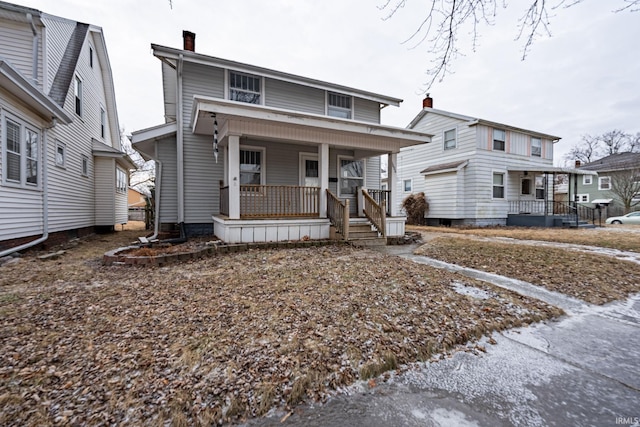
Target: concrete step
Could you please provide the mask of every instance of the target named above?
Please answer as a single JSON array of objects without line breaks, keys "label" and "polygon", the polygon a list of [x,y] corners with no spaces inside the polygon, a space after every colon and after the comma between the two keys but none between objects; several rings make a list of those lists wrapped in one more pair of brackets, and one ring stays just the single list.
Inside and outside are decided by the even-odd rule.
[{"label": "concrete step", "polygon": [[387,244],[386,238],[380,237],[374,237],[370,238],[350,238],[349,241],[352,245],[359,247],[369,247],[386,246]]}]

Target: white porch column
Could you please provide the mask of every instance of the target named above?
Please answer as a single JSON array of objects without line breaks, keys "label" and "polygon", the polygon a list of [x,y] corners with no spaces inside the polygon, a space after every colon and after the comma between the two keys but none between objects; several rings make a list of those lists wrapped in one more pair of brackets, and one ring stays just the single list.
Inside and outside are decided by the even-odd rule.
[{"label": "white porch column", "polygon": [[319,175],[320,192],[319,199],[319,215],[322,219],[327,217],[327,196],[326,192],[329,186],[329,146],[327,143],[318,145]]},{"label": "white porch column", "polygon": [[388,156],[387,174],[388,180],[388,188],[390,191],[390,202],[391,206],[389,208],[391,217],[398,216],[397,204],[395,199],[397,191],[397,171],[396,167],[397,163],[397,153],[389,153]]},{"label": "white porch column", "polygon": [[229,189],[229,219],[240,219],[240,162],[239,135],[228,135],[228,142],[227,150],[228,154],[228,163],[227,168],[228,174],[227,178]]}]

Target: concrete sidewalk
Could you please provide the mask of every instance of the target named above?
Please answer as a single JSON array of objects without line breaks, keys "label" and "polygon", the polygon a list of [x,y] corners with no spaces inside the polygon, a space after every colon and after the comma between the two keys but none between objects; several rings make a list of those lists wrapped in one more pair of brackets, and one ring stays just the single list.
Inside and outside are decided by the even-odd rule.
[{"label": "concrete sidewalk", "polygon": [[247,424],[256,426],[420,426],[640,426],[640,294],[623,301],[601,306],[594,306],[523,282],[458,267],[411,255],[411,247],[397,247],[394,254],[437,267],[449,269],[533,296],[565,309],[568,314],[559,320],[492,334],[497,344],[484,343],[487,352],[478,355],[462,352],[444,360],[423,364],[371,389],[363,382],[348,389],[349,394],[336,396],[324,405],[302,407],[290,414],[276,414]]}]

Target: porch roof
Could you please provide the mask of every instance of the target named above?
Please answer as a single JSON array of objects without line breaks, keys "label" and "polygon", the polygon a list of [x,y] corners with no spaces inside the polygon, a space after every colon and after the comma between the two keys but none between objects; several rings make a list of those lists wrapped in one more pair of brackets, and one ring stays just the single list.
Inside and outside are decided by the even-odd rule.
[{"label": "porch roof", "polygon": [[506,171],[513,172],[528,172],[549,173],[562,174],[585,175],[597,175],[597,172],[579,169],[558,167],[546,166],[540,166],[536,165],[534,166],[524,166],[508,167]]},{"label": "porch roof", "polygon": [[451,172],[455,172],[465,167],[470,162],[467,160],[461,160],[463,161],[458,161],[439,164],[427,167],[419,173],[425,175],[429,175],[443,173]]},{"label": "porch roof", "polygon": [[423,132],[371,123],[268,107],[245,103],[201,96],[194,96],[192,129],[194,134],[213,135],[213,115],[215,114],[219,127],[219,141],[224,144],[224,138],[229,135],[235,135],[299,143],[316,144],[327,143],[333,146],[349,147],[353,149],[381,153],[397,153],[401,148],[431,142],[431,135]]}]

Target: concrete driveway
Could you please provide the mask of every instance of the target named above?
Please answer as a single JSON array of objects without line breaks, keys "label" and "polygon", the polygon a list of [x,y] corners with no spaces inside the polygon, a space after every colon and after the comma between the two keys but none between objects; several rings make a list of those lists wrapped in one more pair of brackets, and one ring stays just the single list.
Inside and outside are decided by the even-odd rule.
[{"label": "concrete driveway", "polygon": [[419,262],[456,271],[531,295],[563,308],[568,314],[555,321],[492,334],[496,343],[481,342],[487,353],[476,354],[461,352],[437,362],[422,364],[373,388],[364,383],[357,384],[323,405],[301,407],[290,414],[279,413],[247,424],[256,426],[462,426],[640,426],[640,294],[623,301],[601,306],[593,306],[524,282],[438,262],[429,258],[413,256],[411,247],[391,247],[391,251]]}]

